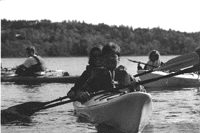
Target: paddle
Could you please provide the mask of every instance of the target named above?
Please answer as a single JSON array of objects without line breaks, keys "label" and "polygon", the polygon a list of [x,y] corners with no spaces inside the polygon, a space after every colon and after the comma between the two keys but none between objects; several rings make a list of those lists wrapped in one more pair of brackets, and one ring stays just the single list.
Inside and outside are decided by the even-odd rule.
[{"label": "paddle", "polygon": [[15,68],[10,68],[12,67],[8,68],[2,68],[1,70],[9,71],[13,71],[17,69]]},{"label": "paddle", "polygon": [[[159,77],[155,78],[142,81],[136,83],[136,85],[141,85],[156,81],[162,79],[167,78],[181,74],[193,71],[196,71],[197,68],[199,71],[199,68],[195,67],[191,67],[183,70],[178,71],[174,73]],[[41,110],[50,108],[64,104],[69,103],[74,101],[76,100],[66,100],[68,101],[63,101],[58,103],[52,104],[45,106],[33,109],[34,112]],[[99,92],[92,94],[90,95],[93,96],[94,96],[110,92],[114,91],[113,90],[113,88],[105,91]],[[114,89],[117,90],[118,90],[126,88],[131,86],[130,83],[129,85],[117,88]]]},{"label": "paddle", "polygon": [[157,67],[149,64],[138,61],[133,60],[129,59],[128,60],[128,61],[140,64],[142,64],[156,68],[157,68]]},{"label": "paddle", "polygon": [[199,57],[197,53],[193,52],[194,53],[191,53],[183,55],[173,58],[169,60],[160,67],[152,70],[146,71],[145,72],[134,75],[134,77],[136,77],[150,73],[154,71],[161,71],[178,70],[189,67],[198,63],[199,61]]},{"label": "paddle", "polygon": [[[18,112],[24,115],[30,116],[31,115],[34,113],[33,109],[41,108],[44,107],[44,106],[49,104],[52,103],[63,100],[68,98],[68,96],[64,96],[50,101],[44,102],[28,102],[21,104],[10,107],[7,109],[5,110],[10,110],[14,111],[13,110]],[[0,111],[4,113],[6,111],[4,110],[2,111]]]},{"label": "paddle", "polygon": [[[47,70],[43,72],[46,73],[51,73],[55,72],[65,74],[65,76],[69,76],[69,73],[64,71],[65,70]],[[1,70],[5,70],[7,72],[13,71],[13,72],[18,68],[4,68]]]},{"label": "paddle", "polygon": [[47,72],[64,72],[64,70],[46,70],[48,71],[44,71]]},{"label": "paddle", "polygon": [[[1,70],[9,71],[13,71],[17,69],[18,68],[7,67],[9,68],[2,68]],[[64,70],[47,70],[44,72],[64,72]]]}]

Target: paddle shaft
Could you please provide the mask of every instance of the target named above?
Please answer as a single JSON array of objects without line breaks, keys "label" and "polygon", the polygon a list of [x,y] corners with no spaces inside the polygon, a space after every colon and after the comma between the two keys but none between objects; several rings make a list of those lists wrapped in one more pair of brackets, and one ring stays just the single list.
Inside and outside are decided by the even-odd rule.
[{"label": "paddle shaft", "polygon": [[[174,73],[159,77],[147,80],[141,81],[136,83],[136,85],[141,85],[156,81],[162,79],[167,78],[181,74],[193,71],[197,69],[196,67],[190,67],[192,68],[188,68],[183,70],[178,71]],[[49,105],[39,108],[34,109],[34,111],[37,111],[50,108],[64,104],[76,101],[77,100],[66,100],[68,101],[64,101],[57,103]],[[98,92],[91,95],[94,96],[106,93],[111,92],[113,91],[113,87],[112,89],[110,89],[106,91]],[[118,90],[126,88],[131,86],[130,84],[122,87],[115,88],[115,90]]]},{"label": "paddle shaft", "polygon": [[2,68],[1,70],[9,71],[13,71],[17,69],[15,68]]},{"label": "paddle shaft", "polygon": [[[64,72],[64,70],[47,70],[44,72]],[[5,69],[7,71],[13,71],[17,69],[18,68],[4,68],[1,70]]]},{"label": "paddle shaft", "polygon": [[134,77],[142,76],[143,75],[153,72],[155,70],[151,70],[147,71],[134,75]]},{"label": "paddle shaft", "polygon": [[41,110],[47,109],[50,108],[61,105],[75,101],[76,100],[69,100],[65,101],[60,101],[62,102],[52,104],[45,106],[33,109],[33,113],[34,112]]},{"label": "paddle shaft", "polygon": [[138,64],[142,64],[156,68],[158,68],[156,66],[145,63],[142,62],[129,59],[127,59],[131,62],[138,63]]},{"label": "paddle shaft", "polygon": [[46,70],[48,71],[44,71],[47,72],[64,72],[64,70]]},{"label": "paddle shaft", "polygon": [[64,100],[62,99],[70,98],[67,96],[63,96],[65,97],[61,97],[57,99],[46,102],[45,103],[44,105],[46,105],[54,102]]}]

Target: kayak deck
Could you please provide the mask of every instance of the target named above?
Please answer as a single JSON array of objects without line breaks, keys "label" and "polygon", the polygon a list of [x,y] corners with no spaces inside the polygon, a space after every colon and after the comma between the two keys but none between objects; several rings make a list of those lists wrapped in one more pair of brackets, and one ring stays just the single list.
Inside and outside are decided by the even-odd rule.
[{"label": "kayak deck", "polygon": [[[186,74],[182,74],[175,76],[169,78],[161,79],[157,81],[145,84],[143,85],[146,87],[154,88],[163,87],[199,87],[200,85],[200,76],[198,74],[192,73],[184,73]],[[139,77],[142,81],[163,76],[170,74],[170,73],[159,71],[154,71],[154,72],[140,76]],[[142,73],[146,71],[144,70],[138,70],[138,73]]]},{"label": "kayak deck", "polygon": [[83,117],[90,121],[90,122],[100,124],[106,124],[110,126],[114,127],[121,131],[128,132],[133,132],[142,131],[145,126],[149,121],[152,114],[152,103],[150,94],[141,92],[134,92],[130,93],[123,93],[119,94],[111,95],[106,94],[93,97],[92,99],[83,104],[79,102],[74,102],[74,106],[75,110],[77,116]]}]

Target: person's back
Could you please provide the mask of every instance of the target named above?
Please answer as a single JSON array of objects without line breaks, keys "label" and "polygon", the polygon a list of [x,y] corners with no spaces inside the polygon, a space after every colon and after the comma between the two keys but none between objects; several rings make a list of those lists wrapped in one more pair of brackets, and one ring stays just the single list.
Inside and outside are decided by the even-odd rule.
[{"label": "person's back", "polygon": [[35,48],[32,46],[29,47],[28,48],[27,46],[26,51],[29,57],[26,59],[24,63],[18,66],[16,70],[16,74],[18,74],[20,76],[36,76],[41,74],[39,73],[46,70],[45,64],[42,58],[39,56],[35,54]]}]

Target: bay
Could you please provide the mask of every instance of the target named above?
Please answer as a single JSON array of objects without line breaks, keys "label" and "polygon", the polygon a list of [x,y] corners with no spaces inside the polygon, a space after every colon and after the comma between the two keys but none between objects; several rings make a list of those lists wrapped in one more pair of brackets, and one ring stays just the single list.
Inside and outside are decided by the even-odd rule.
[{"label": "bay", "polygon": [[[149,123],[144,129],[142,133],[200,133],[200,88],[197,87],[193,88],[179,88],[155,90],[147,91],[152,95],[153,101],[153,114]],[[94,124],[89,123],[81,121],[73,114],[73,107],[72,103],[63,105],[52,108],[35,113],[31,118],[32,121],[29,123],[14,123],[5,125],[1,125],[1,132],[4,133],[71,133],[102,133],[97,129],[96,129]],[[1,83],[1,109],[5,109],[9,107],[14,105],[19,104],[30,101],[39,101],[43,102],[52,100],[63,96],[67,94],[67,93],[74,84],[62,83],[54,83],[34,85],[19,85],[12,83]],[[85,69],[88,62],[88,57],[60,57],[58,58],[44,58],[45,62],[47,66],[48,70],[61,70],[68,71],[70,75],[80,75]],[[121,56],[120,64],[127,67],[127,71],[133,75],[136,74],[137,67],[136,63],[129,62],[127,59],[130,59],[143,62],[147,62],[148,58],[147,56]],[[1,61],[3,67],[14,67],[22,63],[26,58],[2,58]],[[161,60],[164,62],[176,56],[161,56]],[[110,132],[109,129],[105,132]]]}]

